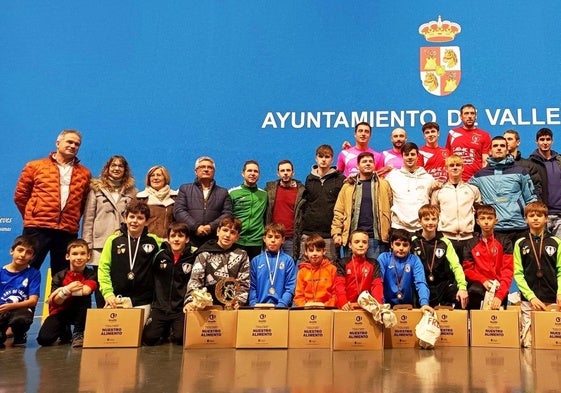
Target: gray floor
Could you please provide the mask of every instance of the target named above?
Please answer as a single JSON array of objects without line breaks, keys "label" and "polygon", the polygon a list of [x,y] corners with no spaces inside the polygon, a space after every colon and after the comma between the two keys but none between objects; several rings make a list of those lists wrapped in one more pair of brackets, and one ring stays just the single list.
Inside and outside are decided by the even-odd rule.
[{"label": "gray floor", "polygon": [[35,341],[39,323],[38,317],[31,330],[27,348],[11,348],[9,340],[7,349],[0,350],[0,393],[35,392],[226,392],[405,392],[561,392],[561,351],[482,348],[440,348],[429,351],[417,349],[396,349],[376,351],[284,350],[186,350],[170,344],[157,347],[144,347],[136,349],[73,349],[66,345],[40,349]]}]

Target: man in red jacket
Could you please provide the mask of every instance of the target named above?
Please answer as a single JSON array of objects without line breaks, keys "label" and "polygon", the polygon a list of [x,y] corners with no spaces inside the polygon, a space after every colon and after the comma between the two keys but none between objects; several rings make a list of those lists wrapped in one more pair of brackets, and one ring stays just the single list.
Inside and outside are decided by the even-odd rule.
[{"label": "man in red jacket", "polygon": [[63,130],[56,139],[56,151],[45,158],[29,162],[23,169],[17,184],[14,196],[14,200],[23,218],[23,234],[30,236],[36,240],[38,247],[30,265],[39,270],[48,252],[50,254],[52,275],[64,269],[67,264],[65,259],[66,249],[68,242],[77,238],[80,220],[88,192],[91,175],[89,170],[80,164],[77,155],[81,142],[81,133],[76,130]]}]

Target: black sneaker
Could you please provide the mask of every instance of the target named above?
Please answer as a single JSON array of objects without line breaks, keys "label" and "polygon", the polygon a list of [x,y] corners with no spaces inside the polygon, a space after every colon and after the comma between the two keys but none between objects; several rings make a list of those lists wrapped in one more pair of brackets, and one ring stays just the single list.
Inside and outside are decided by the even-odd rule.
[{"label": "black sneaker", "polygon": [[12,346],[15,347],[25,347],[27,342],[27,333],[23,333],[21,336],[19,335],[14,334],[14,337]]},{"label": "black sneaker", "polygon": [[79,348],[83,347],[83,343],[84,337],[83,333],[79,332],[78,333],[74,333],[72,339],[72,347],[75,348]]},{"label": "black sneaker", "polygon": [[4,349],[5,347],[5,342],[7,338],[7,336],[5,332],[0,331],[0,349]]}]

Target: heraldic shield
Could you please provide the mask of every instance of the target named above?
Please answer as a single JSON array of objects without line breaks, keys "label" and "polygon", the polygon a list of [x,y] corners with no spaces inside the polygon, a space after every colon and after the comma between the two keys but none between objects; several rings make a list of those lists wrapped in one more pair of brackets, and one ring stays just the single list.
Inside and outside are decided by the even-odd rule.
[{"label": "heraldic shield", "polygon": [[420,47],[420,76],[421,82],[426,91],[434,95],[441,96],[445,96],[450,94],[456,90],[460,83],[461,77],[461,63],[460,48],[457,46],[445,46],[441,47]]}]

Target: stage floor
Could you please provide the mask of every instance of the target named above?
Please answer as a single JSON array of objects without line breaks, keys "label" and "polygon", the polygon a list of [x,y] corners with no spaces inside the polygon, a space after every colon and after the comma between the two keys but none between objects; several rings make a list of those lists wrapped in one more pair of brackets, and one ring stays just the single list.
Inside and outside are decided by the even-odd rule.
[{"label": "stage floor", "polygon": [[214,350],[185,350],[170,343],[162,346],[127,349],[72,349],[69,345],[40,348],[35,340],[39,326],[38,317],[30,330],[27,348],[12,348],[10,339],[5,350],[0,350],[0,392],[192,392],[196,393],[215,392],[323,392],[527,392],[559,391],[561,384],[561,351],[484,348],[438,348],[434,350],[406,349],[391,349],[380,351],[334,351],[318,349],[260,350],[236,350],[232,349]]}]

